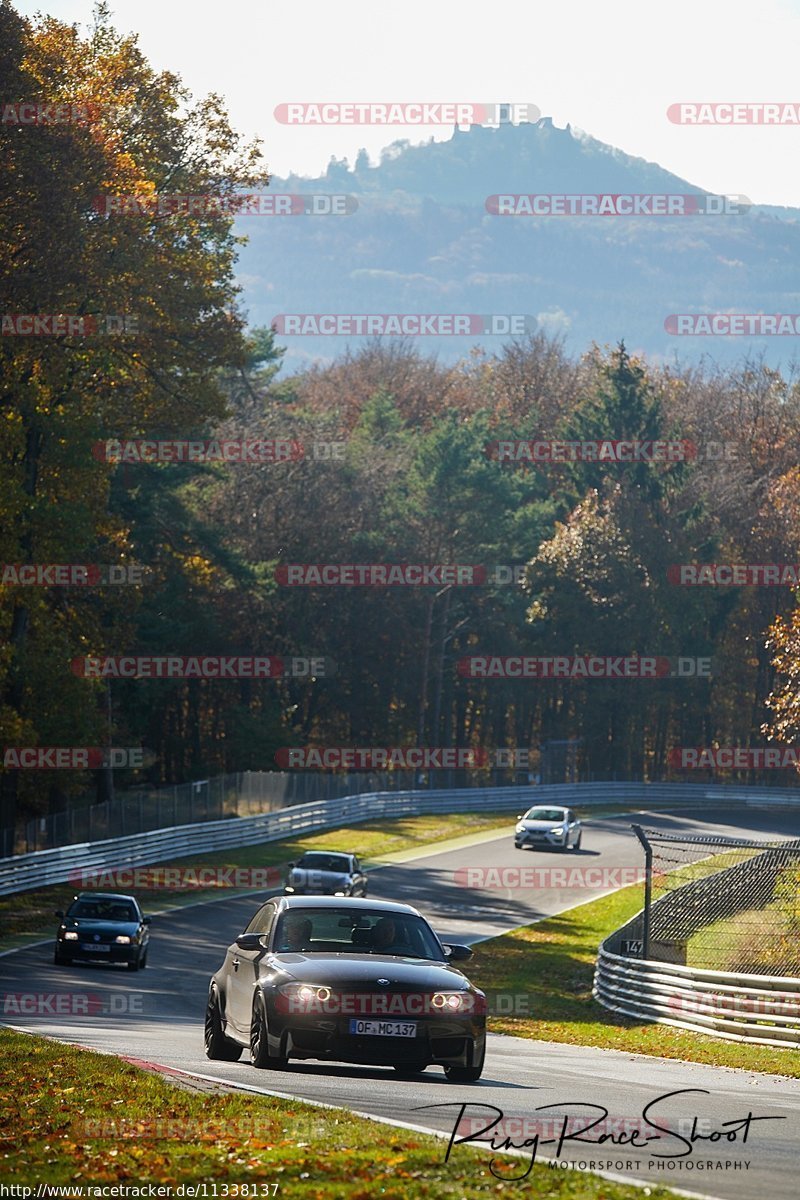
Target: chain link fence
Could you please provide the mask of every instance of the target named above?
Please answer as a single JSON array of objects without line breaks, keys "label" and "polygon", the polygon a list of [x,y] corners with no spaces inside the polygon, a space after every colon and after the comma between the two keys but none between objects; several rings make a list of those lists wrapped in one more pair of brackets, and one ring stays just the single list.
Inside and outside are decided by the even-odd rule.
[{"label": "chain link fence", "polygon": [[122,793],[102,804],[75,804],[65,810],[23,822],[14,830],[0,830],[0,858],[55,847],[147,832],[155,829],[207,821],[256,815],[289,806],[372,792],[504,786],[528,781],[528,773],[505,770],[481,771],[475,770],[445,769],[426,771],[395,770],[382,773],[363,771],[348,774],[315,772],[240,772],[163,788],[148,788]]},{"label": "chain link fence", "polygon": [[800,976],[800,838],[789,841],[758,841],[720,836],[674,834],[633,826],[645,850],[645,906],[643,912],[608,941],[608,949],[615,953],[699,969],[773,976]]}]

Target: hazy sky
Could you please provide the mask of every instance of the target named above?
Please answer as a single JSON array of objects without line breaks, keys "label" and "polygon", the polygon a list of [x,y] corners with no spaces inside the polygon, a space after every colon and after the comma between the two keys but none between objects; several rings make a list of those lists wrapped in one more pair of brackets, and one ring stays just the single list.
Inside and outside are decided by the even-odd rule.
[{"label": "hazy sky", "polygon": [[[530,102],[563,127],[567,122],[632,155],[654,161],[692,183],[714,192],[745,195],[755,202],[800,206],[797,166],[800,126],[691,128],[670,124],[665,109],[676,101],[800,101],[800,0],[677,0],[661,5],[651,0],[570,0],[562,5],[535,2],[479,3],[474,0],[338,0],[290,0],[286,5],[263,0],[109,0],[118,29],[139,33],[141,47],[155,66],[174,69],[197,96],[213,90],[225,96],[234,126],[241,132],[262,137],[268,168],[277,175],[319,173],[332,155],[351,159],[363,145],[374,159],[391,140],[450,137],[450,129],[395,127],[302,127],[281,125],[272,116],[276,104],[291,101],[437,101]],[[28,16],[42,10],[69,22],[88,22],[93,0],[18,0],[16,7]]]}]

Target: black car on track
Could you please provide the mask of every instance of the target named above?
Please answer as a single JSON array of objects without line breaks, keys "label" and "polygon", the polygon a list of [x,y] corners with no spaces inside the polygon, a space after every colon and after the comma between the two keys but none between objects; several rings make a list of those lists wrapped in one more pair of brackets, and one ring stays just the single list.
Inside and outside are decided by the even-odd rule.
[{"label": "black car on track", "polygon": [[54,964],[65,965],[78,959],[127,964],[129,970],[143,969],[147,962],[150,917],[143,915],[134,896],[122,894],[90,892],[75,896],[65,913],[58,909],[55,915],[61,918],[54,949]]},{"label": "black car on track", "polygon": [[210,981],[205,1022],[205,1047],[208,1058],[235,1061],[248,1046],[254,1067],[285,1068],[291,1059],[314,1059],[393,1067],[401,1075],[413,1076],[437,1063],[452,1082],[470,1082],[480,1078],[485,1056],[486,997],[452,964],[472,957],[468,946],[444,945],[421,915],[408,905],[352,898],[275,896],[261,906],[245,930],[227,950],[223,964]]},{"label": "black car on track", "polygon": [[290,871],[284,890],[285,895],[313,895],[358,896],[367,897],[368,881],[356,855],[350,853],[323,851],[308,851],[297,861],[289,864]]}]

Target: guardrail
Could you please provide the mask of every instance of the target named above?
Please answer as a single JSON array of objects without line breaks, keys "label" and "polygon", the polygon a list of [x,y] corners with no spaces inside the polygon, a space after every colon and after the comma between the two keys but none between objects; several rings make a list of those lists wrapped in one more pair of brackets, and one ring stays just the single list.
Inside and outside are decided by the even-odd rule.
[{"label": "guardrail", "polygon": [[605,1008],[629,1016],[737,1041],[784,1047],[800,1047],[800,977],[775,977],[697,969],[675,964],[629,958],[607,951],[604,944],[599,950],[592,994]]},{"label": "guardrail", "polygon": [[574,807],[614,805],[640,805],[675,808],[703,805],[748,805],[754,801],[800,805],[800,789],[742,789],[713,786],[608,781],[600,783],[371,793],[303,804],[254,816],[182,825],[129,836],[77,844],[0,859],[0,896],[67,881],[77,873],[147,865],[196,854],[271,841],[360,821],[454,811],[521,811],[534,803],[557,803]]}]

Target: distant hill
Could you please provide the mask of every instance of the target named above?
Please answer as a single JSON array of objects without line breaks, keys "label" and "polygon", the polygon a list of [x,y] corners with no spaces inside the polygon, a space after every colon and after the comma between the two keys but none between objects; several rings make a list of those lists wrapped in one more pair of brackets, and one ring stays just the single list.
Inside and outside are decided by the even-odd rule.
[{"label": "distant hill", "polygon": [[[788,362],[795,352],[797,338],[674,337],[664,332],[664,318],[673,312],[800,312],[800,210],[757,206],[737,216],[632,217],[628,216],[498,217],[486,212],[485,199],[494,194],[559,193],[706,193],[704,188],[569,128],[559,129],[547,117],[534,124],[455,130],[451,140],[412,146],[407,140],[393,143],[373,168],[362,150],[354,165],[334,160],[318,179],[273,177],[269,192],[346,193],[358,198],[358,210],[348,217],[243,217],[236,226],[251,239],[240,255],[239,275],[251,324],[268,324],[279,313],[425,313],[528,314],[549,332],[563,332],[572,351],[624,338],[630,349],[660,358],[696,360],[702,353],[726,362],[763,349],[770,363]],[[314,359],[326,361],[361,343],[359,338],[287,336],[277,339],[287,347],[286,367],[293,370]],[[420,349],[452,362],[480,343],[490,353],[502,345],[502,338],[473,336],[414,338]]]}]

